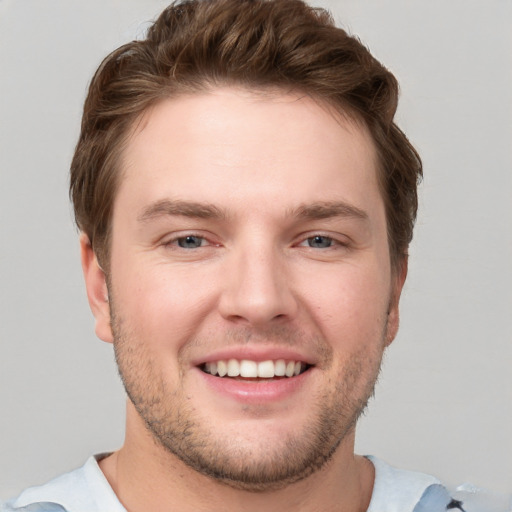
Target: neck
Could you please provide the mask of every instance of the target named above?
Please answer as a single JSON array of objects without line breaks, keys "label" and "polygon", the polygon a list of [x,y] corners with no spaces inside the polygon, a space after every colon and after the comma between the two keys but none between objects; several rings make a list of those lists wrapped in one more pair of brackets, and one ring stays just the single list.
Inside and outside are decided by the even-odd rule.
[{"label": "neck", "polygon": [[252,492],[236,489],[198,473],[161,447],[146,430],[133,429],[129,417],[125,443],[121,449],[100,462],[100,467],[121,502],[128,512],[141,512],[149,509],[155,512],[166,512],[172,509],[187,512],[218,510],[252,512],[266,511],[271,512],[308,512],[312,511],[365,512],[371,499],[375,469],[369,460],[354,455],[354,433],[349,434],[342,442],[329,462],[307,478],[278,490]]}]

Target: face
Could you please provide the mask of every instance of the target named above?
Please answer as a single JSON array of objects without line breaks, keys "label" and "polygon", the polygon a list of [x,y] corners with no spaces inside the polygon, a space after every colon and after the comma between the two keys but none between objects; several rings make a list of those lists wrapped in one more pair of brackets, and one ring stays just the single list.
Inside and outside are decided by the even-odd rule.
[{"label": "face", "polygon": [[236,487],[251,490],[275,488],[306,477],[336,455],[352,437],[355,422],[373,390],[385,346],[395,337],[398,320],[397,303],[402,281],[391,273],[384,206],[377,184],[375,151],[366,129],[305,96],[278,94],[258,95],[237,89],[218,89],[210,93],[164,101],[145,114],[125,149],[122,182],[114,204],[108,303],[104,298],[104,277],[87,243],[83,243],[84,267],[98,335],[106,341],[113,341],[120,372],[133,408],[141,421],[127,426],[134,431],[148,429],[162,450],[200,472]]}]

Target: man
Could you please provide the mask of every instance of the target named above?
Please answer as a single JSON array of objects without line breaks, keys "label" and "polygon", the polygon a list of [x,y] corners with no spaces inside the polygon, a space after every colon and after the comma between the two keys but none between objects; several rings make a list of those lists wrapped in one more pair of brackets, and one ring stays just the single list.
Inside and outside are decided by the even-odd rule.
[{"label": "man", "polygon": [[217,0],[178,3],[166,9],[150,29],[146,39],[123,46],[104,60],[92,82],[84,110],[82,130],[71,167],[71,191],[80,237],[83,270],[98,337],[112,343],[128,399],[125,445],[115,453],[93,456],[84,467],[38,488],[29,489],[5,506],[5,510],[134,511],[258,510],[431,511],[462,508],[434,477],[393,469],[377,458],[354,456],[355,425],[373,390],[385,348],[394,340],[398,327],[400,294],[407,274],[407,253],[417,209],[416,185],[422,174],[419,156],[393,121],[397,103],[397,81],[358,41],[334,26],[326,13],[294,0]]}]

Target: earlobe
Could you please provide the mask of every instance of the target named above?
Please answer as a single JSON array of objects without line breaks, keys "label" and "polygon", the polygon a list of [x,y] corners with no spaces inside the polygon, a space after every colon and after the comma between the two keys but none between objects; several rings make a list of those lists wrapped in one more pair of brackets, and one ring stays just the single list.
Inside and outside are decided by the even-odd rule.
[{"label": "earlobe", "polygon": [[407,276],[408,266],[408,257],[407,255],[402,258],[394,274],[393,280],[391,297],[388,314],[388,318],[385,343],[386,347],[390,345],[395,338],[397,334],[399,326],[399,303],[402,290]]},{"label": "earlobe", "polygon": [[111,343],[113,339],[110,320],[110,307],[105,274],[98,262],[95,254],[88,237],[85,233],[81,233],[80,238],[81,260],[89,304],[92,312],[95,318],[95,330],[96,334],[101,340]]}]

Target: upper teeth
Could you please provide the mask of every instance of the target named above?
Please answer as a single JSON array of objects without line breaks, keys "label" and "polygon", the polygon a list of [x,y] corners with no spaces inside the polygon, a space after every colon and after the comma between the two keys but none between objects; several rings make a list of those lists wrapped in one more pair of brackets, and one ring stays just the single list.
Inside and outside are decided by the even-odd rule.
[{"label": "upper teeth", "polygon": [[274,360],[270,360],[258,362],[250,360],[242,360],[230,359],[228,360],[221,360],[214,362],[207,362],[204,366],[204,371],[213,375],[233,377],[262,378],[271,378],[281,376],[291,377],[299,375],[306,366],[299,361],[285,361],[284,359]]}]

